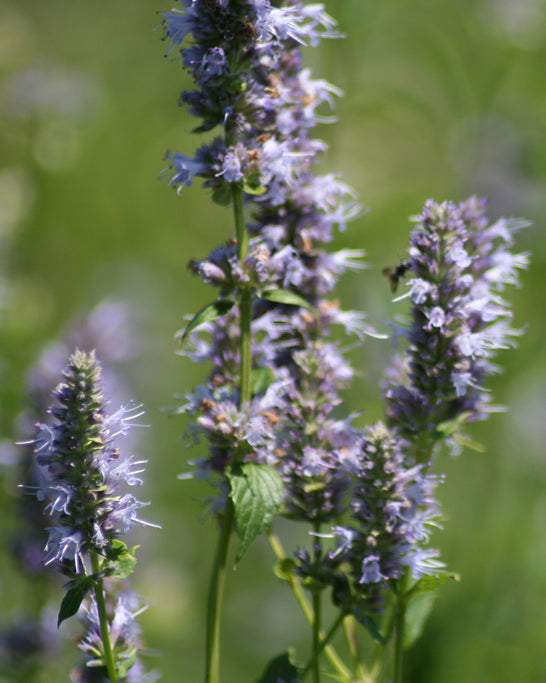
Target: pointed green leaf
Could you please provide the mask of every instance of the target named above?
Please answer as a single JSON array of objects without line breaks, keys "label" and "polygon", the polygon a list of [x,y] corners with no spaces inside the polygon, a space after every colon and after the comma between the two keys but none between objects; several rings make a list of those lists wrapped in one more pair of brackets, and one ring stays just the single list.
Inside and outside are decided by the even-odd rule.
[{"label": "pointed green leaf", "polygon": [[270,525],[282,502],[283,492],[283,486],[281,477],[275,469],[267,465],[252,463],[245,463],[240,465],[234,465],[227,472],[231,487],[230,494],[235,508],[236,528],[239,539],[239,546],[235,562],[239,562],[253,540]]},{"label": "pointed green leaf", "polygon": [[221,299],[207,305],[198,311],[191,320],[186,327],[180,338],[181,344],[185,341],[190,332],[198,326],[204,323],[212,321],[228,312],[233,307],[234,302],[229,300]]},{"label": "pointed green leaf", "polygon": [[469,438],[464,435],[460,434],[456,434],[453,439],[462,446],[479,453],[483,453],[486,452],[486,447],[482,444]]},{"label": "pointed green leaf", "polygon": [[57,627],[59,627],[63,621],[69,618],[77,613],[80,606],[93,584],[92,577],[84,577],[71,585],[64,597],[61,604],[58,616]]},{"label": "pointed green leaf", "polygon": [[278,683],[279,680],[287,683],[299,683],[301,679],[296,668],[290,661],[290,653],[287,652],[277,656],[270,661],[261,677],[260,677],[256,683]]},{"label": "pointed green leaf", "polygon": [[426,575],[419,579],[410,589],[407,595],[411,598],[416,595],[429,592],[434,591],[446,582],[450,580],[455,581],[459,581],[460,579],[459,575],[452,573],[446,573],[448,572],[435,575]]},{"label": "pointed green leaf", "polygon": [[457,431],[467,420],[471,413],[467,411],[462,413],[453,419],[444,421],[440,423],[436,426],[436,438],[443,438],[453,436]]},{"label": "pointed green leaf", "polygon": [[276,303],[286,304],[304,307],[312,311],[312,306],[305,298],[298,294],[289,290],[279,289],[273,289],[262,292],[261,297],[266,300]]},{"label": "pointed green leaf", "polygon": [[366,629],[370,635],[376,642],[386,645],[387,641],[385,637],[381,632],[380,626],[374,618],[368,614],[363,613],[357,617],[358,622],[362,624]]}]

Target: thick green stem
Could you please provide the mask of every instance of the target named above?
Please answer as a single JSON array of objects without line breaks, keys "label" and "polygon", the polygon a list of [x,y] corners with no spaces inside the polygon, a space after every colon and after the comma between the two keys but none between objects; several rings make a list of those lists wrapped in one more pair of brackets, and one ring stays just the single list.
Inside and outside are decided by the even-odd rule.
[{"label": "thick green stem", "polygon": [[[295,576],[289,575],[286,579],[290,585],[294,595],[305,617],[309,624],[313,624],[313,611],[300,584]],[[346,667],[334,648],[325,641],[324,651],[330,662],[338,672],[346,683],[350,682],[352,679],[350,672]],[[287,558],[278,537],[269,529],[268,536],[270,544],[278,561],[281,562]],[[321,631],[320,636],[324,640],[324,635]]]},{"label": "thick green stem", "polygon": [[207,611],[206,654],[205,683],[219,683],[220,639],[221,608],[223,599],[228,553],[234,520],[234,512],[232,500],[228,496],[224,515],[222,520],[219,539],[209,587]]},{"label": "thick green stem", "polygon": [[[94,593],[98,611],[100,631],[108,677],[111,683],[118,683],[118,679],[115,664],[115,660],[110,639],[108,622],[104,592],[104,587],[102,578],[96,578],[94,582]],[[98,577],[100,574],[100,564],[99,557],[96,553],[92,553],[91,558],[92,572]]]}]

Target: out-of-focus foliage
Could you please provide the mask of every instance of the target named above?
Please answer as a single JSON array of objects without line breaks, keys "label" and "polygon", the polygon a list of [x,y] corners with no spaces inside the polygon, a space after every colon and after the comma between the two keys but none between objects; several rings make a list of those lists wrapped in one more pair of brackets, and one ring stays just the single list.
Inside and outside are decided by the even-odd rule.
[{"label": "out-of-focus foliage", "polygon": [[[546,0],[382,0],[331,0],[326,4],[348,38],[330,42],[309,54],[314,73],[345,89],[337,108],[338,122],[319,131],[332,146],[323,167],[343,174],[370,210],[338,237],[337,246],[366,249],[373,269],[346,277],[339,292],[347,307],[368,310],[372,321],[390,320],[399,312],[380,269],[403,258],[409,232],[407,216],[417,213],[426,198],[461,200],[472,192],[490,197],[490,214],[524,216],[534,223],[521,234],[519,249],[532,251],[532,265],[515,296],[516,324],[529,326],[518,350],[501,359],[507,371],[495,381],[495,399],[510,409],[472,432],[488,448],[484,454],[467,451],[437,463],[448,479],[440,492],[447,521],[436,542],[451,570],[461,573],[463,580],[442,590],[424,634],[410,654],[408,683],[540,681],[546,676],[543,614],[546,603],[546,468],[544,464],[546,393],[546,332],[543,278],[545,269],[546,88]],[[24,406],[25,374],[46,342],[56,337],[67,322],[112,295],[130,301],[138,351],[125,368],[132,395],[145,404],[150,428],[136,449],[150,459],[147,495],[164,530],[142,537],[136,586],[152,606],[143,616],[146,642],[162,656],[154,667],[163,669],[165,681],[200,680],[203,656],[204,602],[215,534],[209,519],[200,520],[207,489],[199,483],[175,479],[199,447],[185,448],[182,419],[168,417],[175,395],[198,383],[204,370],[175,355],[174,333],[211,295],[185,268],[189,258],[203,256],[232,233],[230,212],[213,206],[207,193],[194,186],[178,197],[157,179],[168,147],[192,154],[199,141],[190,132],[195,123],[177,105],[178,92],[188,83],[179,62],[164,58],[157,11],[170,9],[169,3],[136,2],[92,3],[81,0],[0,0],[0,393],[2,434],[15,439],[14,420]],[[268,571],[273,559],[264,542],[252,547],[228,582],[225,681],[253,681],[269,657],[292,643],[305,649],[303,620],[287,591]],[[391,351],[389,343],[372,340],[354,354],[363,373],[347,397],[351,411],[365,411],[362,423],[381,414],[377,398],[381,369]],[[5,549],[0,556],[2,617],[32,604],[32,597]],[[17,475],[4,461],[0,520],[4,540],[17,528],[11,509]],[[77,654],[70,646],[63,661],[57,658],[37,681],[61,680]],[[285,526],[289,542],[297,543],[296,531]]]}]

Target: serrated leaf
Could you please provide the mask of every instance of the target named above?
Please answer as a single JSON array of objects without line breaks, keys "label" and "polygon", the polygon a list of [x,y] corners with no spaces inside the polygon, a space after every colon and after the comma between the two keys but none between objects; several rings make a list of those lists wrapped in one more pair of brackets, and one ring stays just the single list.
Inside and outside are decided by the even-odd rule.
[{"label": "serrated leaf", "polygon": [[300,683],[300,679],[297,668],[290,662],[290,653],[286,652],[273,658],[267,665],[265,670],[261,677],[255,683],[278,683],[279,680],[285,683]]},{"label": "serrated leaf", "polygon": [[436,593],[432,592],[418,594],[408,605],[405,616],[404,643],[405,648],[411,647],[419,638],[422,634],[426,621],[432,610],[436,597]]},{"label": "serrated leaf", "polygon": [[254,396],[266,390],[272,383],[275,379],[275,374],[271,368],[263,365],[262,367],[256,368],[251,371],[251,394]]},{"label": "serrated leaf", "polygon": [[305,298],[298,294],[289,290],[279,289],[273,289],[269,290],[266,290],[261,293],[261,298],[271,302],[292,305],[304,307],[310,310],[313,310],[311,305]]},{"label": "serrated leaf", "polygon": [[281,477],[275,469],[267,465],[252,463],[246,463],[232,466],[227,472],[231,487],[230,495],[234,505],[237,532],[239,539],[239,546],[236,558],[236,563],[240,560],[254,539],[271,524],[282,502],[283,492],[283,486]]},{"label": "serrated leaf", "polygon": [[58,616],[57,625],[58,629],[63,621],[71,617],[77,613],[82,602],[86,596],[93,584],[93,581],[91,577],[84,577],[83,579],[79,580],[69,588],[62,600]]},{"label": "serrated leaf", "polygon": [[200,325],[212,321],[221,316],[226,314],[233,307],[234,303],[233,301],[222,299],[220,299],[207,305],[198,311],[191,320],[186,327],[180,338],[180,342],[183,343],[191,331]]}]

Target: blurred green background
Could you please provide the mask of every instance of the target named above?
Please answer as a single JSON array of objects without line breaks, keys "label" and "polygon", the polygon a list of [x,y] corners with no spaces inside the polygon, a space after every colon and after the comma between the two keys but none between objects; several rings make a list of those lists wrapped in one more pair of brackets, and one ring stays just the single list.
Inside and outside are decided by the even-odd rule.
[{"label": "blurred green background", "polygon": [[[521,289],[510,293],[516,313],[515,326],[528,326],[517,351],[501,354],[505,372],[491,382],[496,402],[509,406],[509,412],[473,429],[473,434],[488,450],[439,460],[437,469],[448,474],[440,493],[447,522],[435,539],[450,569],[461,574],[462,582],[443,588],[422,639],[409,654],[407,683],[546,682],[546,465],[545,239],[546,117],[546,0],[331,0],[325,4],[347,37],[306,52],[314,74],[343,88],[346,96],[337,104],[338,123],[316,129],[331,148],[318,172],[340,172],[370,210],[336,237],[334,247],[365,248],[371,269],[344,277],[338,292],[346,308],[365,310],[378,326],[403,311],[403,304],[394,304],[381,269],[404,258],[409,221],[427,198],[460,200],[473,193],[489,197],[490,214],[527,217],[534,224],[520,234],[519,250],[532,252],[532,264]],[[178,60],[165,59],[158,11],[171,9],[169,3],[145,1],[0,0],[0,390],[2,435],[14,439],[14,420],[24,406],[24,376],[47,342],[56,338],[74,316],[84,315],[107,296],[129,302],[135,351],[122,368],[130,394],[146,405],[149,429],[139,434],[138,453],[150,461],[145,495],[152,503],[146,517],[163,525],[162,531],[146,530],[135,537],[141,545],[135,583],[151,606],[142,618],[147,645],[161,654],[153,664],[163,671],[164,681],[200,681],[202,668],[205,594],[216,533],[209,518],[201,518],[207,485],[175,479],[200,449],[184,446],[184,419],[168,415],[175,396],[200,383],[206,369],[176,355],[174,336],[185,316],[209,301],[212,293],[185,270],[189,258],[203,256],[232,233],[229,211],[213,206],[207,193],[194,186],[178,197],[158,177],[167,148],[191,154],[201,141],[189,132],[195,123],[177,104],[179,91],[190,86]],[[228,581],[224,657],[226,683],[255,680],[268,658],[295,642],[305,656],[305,623],[287,590],[268,571],[273,559],[265,542],[258,541]],[[352,355],[361,375],[347,395],[346,412],[365,410],[361,423],[379,418],[378,383],[391,351],[389,342],[369,341]],[[3,621],[28,599],[28,590],[6,552],[0,556],[0,600]],[[16,476],[7,464],[2,471],[1,532],[5,538],[17,527],[11,507]],[[40,681],[64,680],[77,652],[71,646],[64,657],[56,657]],[[288,545],[297,541],[296,531],[280,526]]]}]

